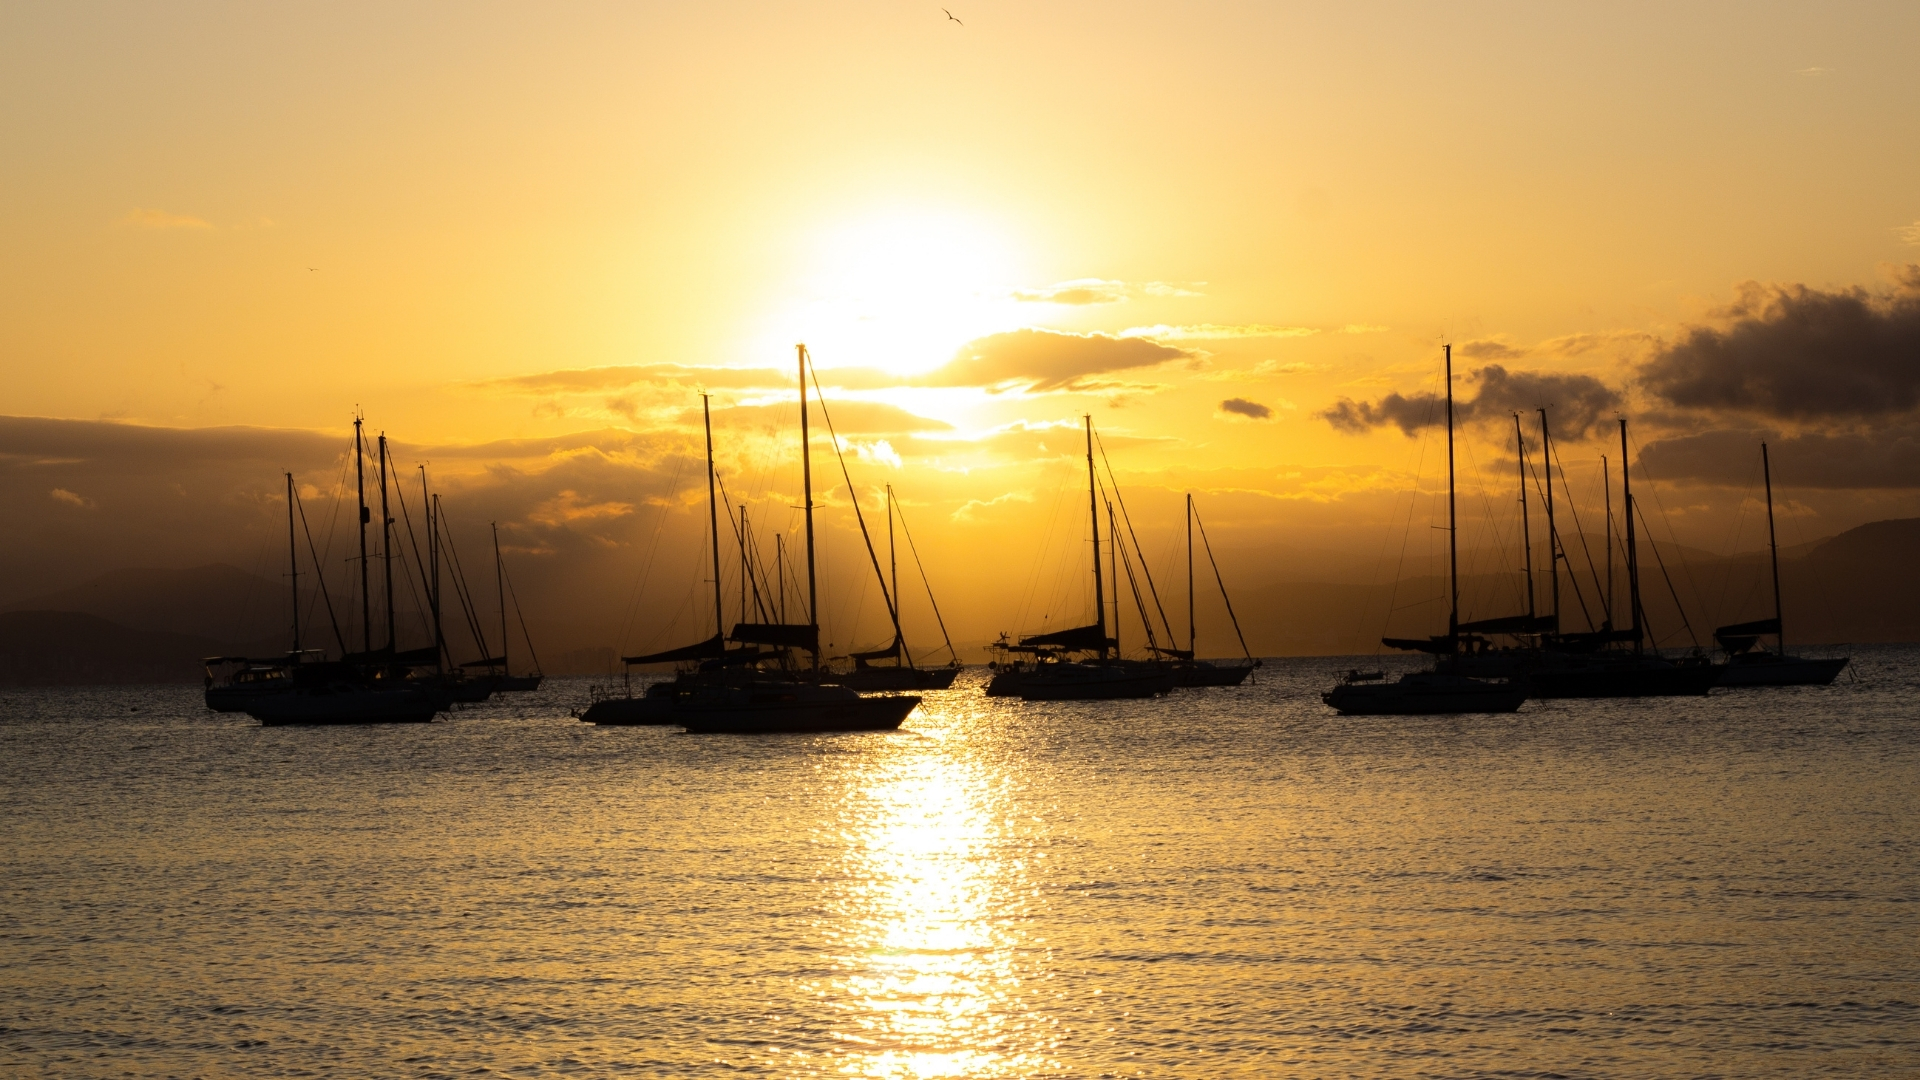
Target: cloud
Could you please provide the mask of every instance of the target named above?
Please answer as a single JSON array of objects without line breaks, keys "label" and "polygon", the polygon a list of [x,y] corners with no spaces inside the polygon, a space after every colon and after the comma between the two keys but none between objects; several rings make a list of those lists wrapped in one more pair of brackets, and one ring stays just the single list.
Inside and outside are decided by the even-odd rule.
[{"label": "cloud", "polygon": [[1505,340],[1496,338],[1468,341],[1459,346],[1457,351],[1467,358],[1487,360],[1511,360],[1526,356],[1527,350],[1523,348],[1516,348]]},{"label": "cloud", "polygon": [[1272,409],[1265,405],[1242,398],[1236,397],[1223,400],[1218,407],[1222,412],[1256,420],[1266,420],[1272,418]]},{"label": "cloud", "polygon": [[1247,368],[1227,368],[1205,372],[1198,377],[1211,381],[1255,381],[1277,377],[1315,373],[1329,369],[1327,364],[1301,361],[1283,362],[1276,359],[1267,359]]},{"label": "cloud", "polygon": [[[640,386],[693,389],[790,390],[796,377],[794,369],[720,367],[665,363],[557,370],[483,380],[469,385],[479,388],[521,393],[590,393]],[[839,389],[872,389],[900,385],[903,379],[871,367],[820,368],[816,373],[821,384]]]},{"label": "cloud", "polygon": [[1781,419],[1863,419],[1907,412],[1920,405],[1920,291],[1911,284],[1920,278],[1920,267],[1910,266],[1901,272],[1906,289],[1886,298],[1874,298],[1861,289],[1828,292],[1799,285],[1781,286],[1743,285],[1723,328],[1696,325],[1640,368],[1641,381],[1658,396],[1682,408],[1741,411]]},{"label": "cloud", "polygon": [[57,501],[82,509],[91,509],[97,505],[91,500],[72,491],[62,488],[55,488],[50,491],[50,496]]},{"label": "cloud", "polygon": [[583,498],[576,490],[561,490],[557,495],[538,504],[527,513],[528,520],[549,527],[569,527],[582,522],[597,522],[623,517],[633,512],[634,506],[631,502],[611,501],[592,502]]},{"label": "cloud", "polygon": [[1035,500],[1031,494],[1024,492],[1008,492],[987,500],[970,499],[954,511],[950,516],[953,521],[972,520],[976,512],[1012,502],[1031,503]]},{"label": "cloud", "polygon": [[1911,245],[1920,245],[1920,221],[1915,221],[1914,223],[1896,228],[1894,233],[1905,243]]},{"label": "cloud", "polygon": [[1744,430],[1718,430],[1648,443],[1641,451],[1641,461],[1651,475],[1663,480],[1684,480],[1736,486],[1751,485],[1759,477],[1758,444],[1768,441],[1775,486],[1827,489],[1908,489],[1920,487],[1920,424],[1904,424],[1863,433],[1834,434],[1811,432],[1781,438],[1778,433]]},{"label": "cloud", "polygon": [[1805,68],[1797,69],[1797,74],[1808,77],[1821,77],[1831,73],[1831,69],[1821,66],[1812,66]]},{"label": "cloud", "polygon": [[1175,283],[1157,281],[1134,285],[1121,281],[1093,278],[1084,278],[1062,282],[1043,288],[1014,290],[1010,295],[1017,301],[1081,306],[1123,302],[1132,296],[1148,296],[1158,298],[1181,297],[1197,297],[1205,294],[1187,286],[1205,285],[1205,282]]},{"label": "cloud", "polygon": [[[838,399],[826,403],[834,431],[840,434],[903,434],[952,431],[952,425],[943,421],[919,416],[894,405],[878,402]],[[713,410],[715,429],[724,429],[746,424],[769,429],[790,430],[797,439],[798,404],[796,400],[775,404],[734,406]],[[810,411],[814,432],[824,433],[828,426],[822,415],[820,402],[810,397]],[[694,408],[684,412],[680,417],[682,424],[695,425],[700,424],[700,409]]]},{"label": "cloud", "polygon": [[[1509,371],[1501,365],[1488,365],[1467,377],[1480,385],[1476,398],[1455,400],[1455,422],[1500,421],[1514,412],[1550,407],[1555,429],[1572,438],[1590,429],[1600,418],[1624,404],[1620,394],[1592,376],[1534,371]],[[1317,415],[1336,429],[1355,434],[1391,424],[1410,437],[1426,426],[1445,424],[1444,402],[1437,394],[1423,393],[1410,396],[1394,393],[1372,403],[1343,398]]]},{"label": "cloud", "polygon": [[135,208],[121,219],[121,224],[130,227],[148,229],[209,229],[213,227],[211,223],[200,218],[152,208]]},{"label": "cloud", "polygon": [[1136,337],[1063,333],[1030,328],[980,338],[963,346],[949,363],[911,381],[919,386],[978,386],[996,388],[1020,386],[1031,392],[1066,390],[1097,390],[1111,388],[1093,376],[1154,366],[1168,361],[1196,356],[1188,350]]},{"label": "cloud", "polygon": [[1313,336],[1321,333],[1317,328],[1263,324],[1206,324],[1184,325],[1157,324],[1126,329],[1119,334],[1120,338],[1144,338],[1158,340],[1224,340],[1250,338],[1280,338]]},{"label": "cloud", "polygon": [[1089,278],[1059,283],[1045,288],[1013,291],[1014,300],[1025,302],[1041,302],[1068,305],[1096,305],[1125,301],[1128,291],[1125,282]]}]

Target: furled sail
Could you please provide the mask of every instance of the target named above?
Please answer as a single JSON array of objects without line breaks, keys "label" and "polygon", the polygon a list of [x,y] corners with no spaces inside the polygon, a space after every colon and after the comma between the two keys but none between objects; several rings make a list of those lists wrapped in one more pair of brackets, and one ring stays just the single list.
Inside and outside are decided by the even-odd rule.
[{"label": "furled sail", "polygon": [[703,642],[655,653],[622,658],[623,663],[631,665],[690,661],[720,657],[725,652],[725,641],[717,634]]},{"label": "furled sail", "polygon": [[1436,654],[1450,654],[1458,651],[1460,639],[1455,635],[1436,635],[1431,637],[1411,639],[1382,637],[1382,644],[1390,648]]},{"label": "furled sail", "polygon": [[860,652],[850,652],[848,656],[861,666],[865,666],[868,661],[887,659],[904,656],[904,648],[900,638],[897,634],[895,639],[887,646],[876,650]]},{"label": "furled sail", "polygon": [[1022,638],[1020,644],[1024,646],[1048,646],[1068,650],[1098,651],[1113,647],[1115,642],[1104,634],[1104,627],[1100,623],[1083,626]]},{"label": "furled sail", "polygon": [[1547,633],[1555,629],[1553,616],[1515,615],[1464,622],[1459,625],[1461,633],[1504,634],[1513,635]]},{"label": "furled sail", "polygon": [[759,623],[737,623],[728,637],[730,641],[741,644],[754,644],[806,649],[818,653],[819,627],[813,624]]},{"label": "furled sail", "polygon": [[1760,636],[1781,634],[1781,622],[1777,617],[1724,626],[1714,630],[1714,637],[1728,653],[1743,653],[1753,649]]}]

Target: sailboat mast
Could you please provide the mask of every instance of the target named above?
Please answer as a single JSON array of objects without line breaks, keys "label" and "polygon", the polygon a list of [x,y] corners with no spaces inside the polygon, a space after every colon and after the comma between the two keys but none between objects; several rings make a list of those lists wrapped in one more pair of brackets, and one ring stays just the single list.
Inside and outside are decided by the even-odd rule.
[{"label": "sailboat mast", "polygon": [[1189,629],[1189,659],[1197,658],[1193,561],[1193,502],[1191,493],[1186,494],[1186,539]]},{"label": "sailboat mast", "polygon": [[742,623],[749,621],[748,614],[749,587],[751,575],[747,543],[748,514],[747,507],[744,503],[739,506],[739,534],[737,538],[739,547],[741,578],[740,587],[740,619]]},{"label": "sailboat mast", "polygon": [[1514,415],[1516,435],[1516,443],[1522,531],[1523,535],[1523,560],[1527,594],[1527,612],[1530,620],[1536,616],[1535,582],[1533,570],[1528,501],[1526,487],[1526,457],[1520,416],[1517,411]]},{"label": "sailboat mast", "polygon": [[892,598],[895,609],[894,618],[896,633],[896,661],[905,660],[909,661],[899,629],[899,609],[902,599],[898,584],[897,552],[894,527],[894,496],[892,486],[888,483],[886,490],[889,558]]},{"label": "sailboat mast", "polygon": [[1641,624],[1641,605],[1638,575],[1634,504],[1630,489],[1630,469],[1626,422],[1623,416],[1619,421],[1623,463],[1623,494],[1625,521],[1626,559],[1629,593],[1630,616],[1634,650],[1637,655],[1643,651]]},{"label": "sailboat mast", "polygon": [[508,624],[503,566],[498,536],[497,522],[490,522],[496,567],[496,587],[499,606],[502,644],[500,656],[502,675],[510,675]]},{"label": "sailboat mast", "polygon": [[393,573],[391,547],[391,526],[394,520],[390,514],[388,498],[388,448],[386,435],[382,433],[379,437],[381,504],[383,522],[381,536],[381,549],[383,561],[386,629],[387,633],[387,648],[390,653],[396,649],[396,623],[393,599]]},{"label": "sailboat mast", "polygon": [[1545,502],[1548,530],[1550,566],[1550,598],[1552,613],[1552,633],[1560,633],[1560,596],[1559,567],[1562,555],[1555,517],[1553,485],[1553,473],[1554,463],[1547,412],[1544,407],[1538,410],[1540,416],[1545,477]]},{"label": "sailboat mast", "polygon": [[371,518],[365,496],[363,418],[357,415],[354,422],[356,459],[355,463],[358,510],[360,587],[362,605],[363,654],[371,654],[371,634],[368,557],[366,538],[366,527]]},{"label": "sailboat mast", "polygon": [[436,656],[436,670],[444,672],[446,656],[442,600],[442,584],[440,572],[440,541],[441,513],[437,494],[429,496],[425,466],[422,466],[423,501],[427,506],[427,530],[429,534],[430,594]]},{"label": "sailboat mast", "polygon": [[785,574],[784,535],[776,532],[776,560],[778,611],[778,622],[786,623],[785,596],[786,598]]},{"label": "sailboat mast", "polygon": [[725,627],[721,584],[715,473],[709,395],[702,393],[707,471],[708,475],[710,531],[712,539],[712,564],[716,634],[724,643]]},{"label": "sailboat mast", "polygon": [[1444,345],[1446,393],[1446,420],[1448,449],[1449,573],[1450,603],[1448,634],[1454,648],[1458,647],[1459,599],[1455,479],[1454,416],[1453,387],[1451,373],[1451,343]]},{"label": "sailboat mast", "polygon": [[1119,542],[1117,538],[1117,523],[1113,505],[1110,500],[1107,504],[1107,515],[1109,519],[1109,544],[1110,576],[1114,584],[1114,614],[1112,639],[1115,656],[1120,656],[1121,599],[1117,561]]},{"label": "sailboat mast", "polygon": [[1089,480],[1089,501],[1092,532],[1092,562],[1094,589],[1096,604],[1096,626],[1101,642],[1100,653],[1103,659],[1107,654],[1107,638],[1105,618],[1105,596],[1100,561],[1099,505],[1096,490],[1090,413],[1084,416],[1086,435],[1086,456]]},{"label": "sailboat mast", "polygon": [[1777,645],[1780,655],[1785,657],[1784,629],[1773,502],[1771,495],[1770,464],[1767,444],[1762,442],[1763,475],[1767,504],[1771,569],[1774,596]]},{"label": "sailboat mast", "polygon": [[292,472],[287,472],[286,477],[287,491],[289,548],[292,610],[292,647],[296,663],[301,652],[297,550],[294,515],[294,482]]},{"label": "sailboat mast", "polygon": [[819,623],[818,610],[814,518],[814,505],[811,486],[809,423],[806,385],[807,351],[804,344],[798,344],[796,348],[798,364],[803,476],[804,509],[808,590],[808,615],[815,639],[812,654],[812,666],[815,674],[820,670],[820,657],[817,638]]},{"label": "sailboat mast", "polygon": [[1614,550],[1614,520],[1612,510],[1609,462],[1607,456],[1601,455],[1603,495],[1605,502],[1606,595],[1603,605],[1603,616],[1607,629],[1612,630],[1614,604],[1616,595],[1614,572],[1615,567]]}]

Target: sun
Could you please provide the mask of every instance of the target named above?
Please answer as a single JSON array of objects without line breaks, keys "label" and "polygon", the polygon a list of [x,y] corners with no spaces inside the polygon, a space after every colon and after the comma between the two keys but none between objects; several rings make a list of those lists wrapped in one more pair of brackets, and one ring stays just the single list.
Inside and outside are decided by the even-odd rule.
[{"label": "sun", "polygon": [[1020,325],[1011,283],[1018,280],[1018,252],[997,223],[978,215],[926,209],[895,209],[837,222],[816,232],[787,292],[790,299],[771,320],[763,347],[769,356],[804,340],[821,367],[869,367],[904,377],[944,364],[968,340]]}]

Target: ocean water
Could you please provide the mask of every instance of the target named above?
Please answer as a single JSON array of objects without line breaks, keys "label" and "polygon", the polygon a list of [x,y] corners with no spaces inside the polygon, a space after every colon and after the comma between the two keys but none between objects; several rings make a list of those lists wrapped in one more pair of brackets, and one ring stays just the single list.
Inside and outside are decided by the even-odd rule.
[{"label": "ocean water", "polygon": [[1858,648],[1856,674],[1829,688],[1718,692],[1704,700],[1530,703],[1512,717],[1339,719],[1317,701],[1338,661],[1272,661],[1250,686],[1137,703],[1023,705],[983,698],[974,684],[931,696],[900,733],[778,738],[704,737],[575,723],[587,684],[567,679],[421,727],[273,730],[203,710],[194,687],[0,692],[0,1076],[119,1077],[1121,1077],[1895,1077],[1920,1073],[1920,650]]}]

